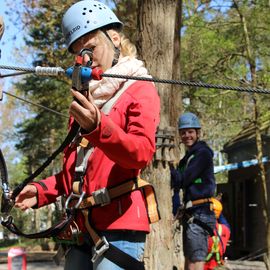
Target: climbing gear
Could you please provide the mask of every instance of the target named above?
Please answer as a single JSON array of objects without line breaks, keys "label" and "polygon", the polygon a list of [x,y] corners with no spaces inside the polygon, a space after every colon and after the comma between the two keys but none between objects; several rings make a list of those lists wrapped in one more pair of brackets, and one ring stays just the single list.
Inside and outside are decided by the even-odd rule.
[{"label": "climbing gear", "polygon": [[212,237],[214,235],[214,231],[209,225],[197,218],[192,215],[189,215],[186,211],[184,214],[184,217],[187,223],[190,224],[196,224],[206,231],[207,231],[210,236]]},{"label": "climbing gear", "polygon": [[68,134],[63,142],[59,147],[59,148],[54,151],[50,157],[48,157],[46,161],[33,173],[17,186],[13,191],[11,195],[10,195],[8,182],[6,177],[6,181],[3,177],[2,180],[2,187],[3,191],[1,203],[1,211],[4,215],[8,216],[6,222],[3,221],[1,222],[3,226],[8,226],[12,222],[12,218],[8,215],[14,205],[15,201],[15,199],[25,186],[28,184],[35,178],[54,160],[58,154],[62,152],[66,146],[70,143],[77,133],[79,126],[76,122],[74,122]]},{"label": "climbing gear", "polygon": [[[186,210],[191,209],[194,207],[201,205],[208,204],[210,204],[210,210],[212,210],[211,203],[212,205],[212,199],[214,198],[205,198],[196,200],[192,201],[188,201],[187,203],[181,203],[177,210],[176,214],[174,218],[176,220],[182,221],[182,219],[184,216],[186,212]],[[189,218],[191,217],[190,215]]]},{"label": "climbing gear", "polygon": [[[92,51],[89,49],[82,49],[79,53],[75,58],[74,66],[70,67],[66,70],[66,75],[72,79],[72,89],[73,89],[80,92],[87,91],[89,87],[89,82],[91,79],[100,80],[102,76],[100,76],[103,72],[102,70],[97,68],[91,69],[90,67],[92,60]],[[90,61],[88,62],[86,66],[83,66],[83,58],[86,54],[90,57]]]},{"label": "climbing gear", "polygon": [[220,201],[214,198],[212,198],[211,201],[212,204],[210,204],[210,208],[213,212],[214,210],[215,215],[217,219],[219,218],[221,213],[223,209],[222,205]]},{"label": "climbing gear", "polygon": [[77,40],[83,36],[88,33],[105,27],[107,28],[110,26],[116,28],[121,28],[123,24],[109,7],[104,4],[97,1],[89,0],[84,1],[80,1],[71,6],[66,12],[63,17],[62,24],[62,31],[69,51],[72,52],[71,45]]},{"label": "climbing gear", "polygon": [[[99,76],[104,77],[117,78],[129,80],[143,81],[147,81],[151,82],[168,84],[179,85],[190,87],[196,87],[209,89],[210,88],[215,89],[226,90],[230,90],[242,92],[257,93],[266,94],[270,94],[270,89],[256,88],[242,87],[225,85],[205,83],[201,82],[196,82],[177,80],[166,79],[162,79],[150,77],[143,77],[126,75],[118,74],[113,74],[103,73]],[[36,72],[36,67],[34,68],[19,67],[13,66],[0,65],[0,69],[13,70],[21,71],[13,74],[0,75],[0,79],[5,77],[35,73],[38,75],[49,76],[54,76],[63,74],[66,72],[60,67],[39,67],[46,70],[46,74],[41,74]],[[58,69],[60,70],[56,73],[50,71],[54,69]],[[6,94],[5,90],[2,92]]]},{"label": "climbing gear", "polygon": [[107,29],[101,29],[101,30],[105,35],[109,41],[110,41],[114,48],[114,55],[112,63],[112,66],[116,65],[118,62],[120,54],[120,49],[117,47],[116,47],[111,38],[107,32]]},{"label": "climbing gear", "polygon": [[210,210],[214,212],[216,218],[220,218],[219,217],[221,213],[223,208],[221,202],[215,198],[211,197],[212,198],[205,198],[192,201],[188,201],[185,205],[185,209],[192,208],[192,207],[201,205],[205,204],[209,204],[210,206]]},{"label": "climbing gear", "polygon": [[80,230],[78,225],[73,219],[66,227],[65,229],[55,236],[53,238],[54,241],[60,244],[63,244],[82,245],[84,241],[83,234]]},{"label": "climbing gear", "polygon": [[202,128],[201,127],[198,117],[195,114],[188,112],[183,114],[179,117],[178,124],[178,129],[193,128],[198,129]]},{"label": "climbing gear", "polygon": [[181,204],[177,211],[176,216],[175,214],[174,220],[179,220],[179,222],[182,222],[183,220],[188,223],[192,223],[196,224],[201,227],[208,232],[209,235],[212,236],[214,235],[214,232],[212,228],[204,222],[195,217],[191,214],[190,215],[190,210],[194,207],[198,206],[205,205],[209,204],[210,210],[214,211],[213,206],[213,201],[217,201],[216,200],[215,198],[205,198],[196,200],[192,201],[189,201],[185,204]]},{"label": "climbing gear", "polygon": [[10,207],[9,203],[4,203],[10,201],[10,192],[8,182],[8,176],[7,169],[4,157],[0,148],[0,176],[2,192],[1,207],[1,211],[2,213],[6,213]]},{"label": "climbing gear", "polygon": [[221,255],[220,247],[220,243],[224,251],[222,240],[221,238],[222,232],[222,225],[220,224],[218,224],[218,230],[216,231],[216,235],[213,235],[212,238],[213,243],[210,251],[207,256],[205,261],[207,262],[211,260],[214,256],[214,258],[218,265],[223,265],[224,263],[224,261],[222,257],[223,251]]},{"label": "climbing gear", "polygon": [[[79,194],[80,186],[80,180],[73,183],[73,191],[68,198],[65,205],[66,207],[66,214],[63,220],[47,230],[31,234],[25,234],[14,224],[11,215],[6,220],[2,221],[2,225],[6,227],[8,230],[17,235],[32,239],[53,237],[55,239],[60,240],[61,243],[75,244],[82,244],[82,235],[78,230],[74,232],[74,220],[77,212],[82,210],[85,220],[85,226],[93,241],[95,246],[94,249],[95,253],[92,259],[93,262],[102,255],[114,262],[114,263],[119,264],[126,269],[136,270],[143,269],[143,263],[138,261],[132,257],[108,243],[104,237],[100,237],[94,230],[89,222],[89,208],[94,207],[98,207],[108,203],[112,200],[136,190],[142,190],[142,192],[145,196],[147,206],[149,221],[152,223],[157,222],[160,218],[158,207],[153,187],[147,182],[138,177],[139,178],[128,180],[120,185],[115,186],[108,189],[104,188],[96,191],[89,197],[85,197],[84,193]],[[68,228],[69,233],[64,230]]]},{"label": "climbing gear", "polygon": [[[207,198],[197,199],[199,200],[188,201],[185,205],[185,209],[192,208],[192,207],[201,205],[206,204],[211,204],[213,199],[215,198],[210,197],[212,198]],[[210,208],[212,211],[211,207]]]}]

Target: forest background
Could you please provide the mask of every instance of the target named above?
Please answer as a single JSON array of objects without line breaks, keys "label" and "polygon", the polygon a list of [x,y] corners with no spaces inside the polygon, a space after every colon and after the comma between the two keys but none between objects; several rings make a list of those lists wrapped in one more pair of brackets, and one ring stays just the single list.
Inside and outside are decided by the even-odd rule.
[{"label": "forest background", "polygon": [[[252,87],[269,89],[270,49],[269,45],[270,33],[270,2],[265,0],[213,1],[209,0],[155,1],[117,0],[113,1],[101,1],[113,7],[125,25],[124,30],[134,43],[138,45],[140,58],[145,61],[153,76],[163,79],[177,79],[187,81],[247,87]],[[71,100],[69,92],[72,81],[64,77],[44,77],[31,75],[23,77],[14,77],[13,83],[4,87],[6,91],[43,107],[24,102],[16,98],[5,95],[0,107],[0,145],[7,161],[10,182],[13,187],[37,169],[45,160],[62,142],[66,134],[69,104]],[[215,151],[215,165],[226,164],[226,157],[222,152],[223,146],[242,130],[252,125],[256,127],[258,159],[261,157],[260,126],[270,120],[269,103],[270,95],[244,92],[181,86],[164,86],[157,85],[162,101],[161,131],[167,126],[175,128],[174,142],[176,146],[173,162],[177,162],[184,153],[179,144],[176,129],[178,115],[184,111],[192,111],[200,117],[203,128],[203,137]],[[31,61],[31,66],[59,66],[66,68],[73,65],[74,58],[66,51],[61,31],[61,19],[64,12],[75,1],[67,0],[23,0],[19,1],[4,0],[10,8],[4,15],[20,31],[24,38],[25,46],[13,48],[17,63],[9,63],[13,66],[24,66]],[[162,213],[164,218],[154,231],[160,231],[159,236],[154,233],[154,237],[164,237],[165,251],[160,248],[160,256],[148,260],[153,269],[171,269],[166,262],[166,268],[155,267],[165,256],[169,261],[167,253],[174,254],[171,263],[176,265],[181,258],[181,244],[172,241],[176,228],[167,229],[171,222],[171,193],[169,175],[168,160],[161,160],[160,164],[155,164],[146,171],[146,177],[154,176]],[[34,231],[48,227],[57,220],[59,206],[55,205],[40,210],[23,213],[14,211],[18,223],[23,230]],[[37,180],[59,171],[62,164],[60,155],[40,176]],[[152,28],[148,42],[143,34],[145,30],[143,26],[148,17]],[[227,182],[227,173],[216,174],[217,182]],[[157,248],[150,239],[149,253]],[[165,33],[171,33],[172,40],[166,39]],[[262,166],[262,182],[265,186],[264,170]],[[265,221],[268,223],[268,212],[265,208]],[[4,85],[4,79],[0,79],[0,88]],[[267,205],[267,193],[264,193],[265,205]],[[167,236],[161,236],[165,230],[169,231]]]}]

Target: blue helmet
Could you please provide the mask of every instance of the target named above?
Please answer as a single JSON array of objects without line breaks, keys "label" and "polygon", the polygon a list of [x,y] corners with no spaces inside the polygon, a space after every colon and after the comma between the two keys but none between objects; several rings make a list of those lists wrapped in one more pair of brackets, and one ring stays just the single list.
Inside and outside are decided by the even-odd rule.
[{"label": "blue helmet", "polygon": [[104,27],[113,26],[117,28],[121,28],[123,24],[116,16],[110,8],[104,4],[94,0],[84,0],[76,3],[69,8],[64,15],[62,21],[62,30],[68,50],[72,53],[71,45],[77,40],[88,33],[99,29]]},{"label": "blue helmet", "polygon": [[178,129],[193,128],[198,129],[202,128],[201,127],[198,117],[194,114],[189,112],[187,112],[183,114],[179,117],[178,125]]}]

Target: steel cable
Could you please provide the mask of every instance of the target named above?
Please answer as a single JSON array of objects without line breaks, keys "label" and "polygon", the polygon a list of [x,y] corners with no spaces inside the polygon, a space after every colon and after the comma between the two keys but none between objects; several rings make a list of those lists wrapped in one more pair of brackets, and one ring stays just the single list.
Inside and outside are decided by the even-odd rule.
[{"label": "steel cable", "polygon": [[[178,85],[193,87],[208,88],[226,90],[230,90],[242,92],[270,94],[270,89],[257,88],[243,87],[224,85],[216,84],[212,84],[200,82],[195,82],[178,80],[166,79],[161,79],[150,77],[144,77],[132,76],[117,74],[110,74],[104,73],[100,75],[103,77],[119,78],[124,79],[143,81],[147,81],[159,83]],[[38,75],[49,76],[57,76],[66,73],[64,69],[60,67],[42,67],[38,66],[34,68],[15,67],[13,66],[0,65],[0,69],[4,69],[22,71],[24,72],[35,73]],[[1,79],[1,74],[0,77]]]}]

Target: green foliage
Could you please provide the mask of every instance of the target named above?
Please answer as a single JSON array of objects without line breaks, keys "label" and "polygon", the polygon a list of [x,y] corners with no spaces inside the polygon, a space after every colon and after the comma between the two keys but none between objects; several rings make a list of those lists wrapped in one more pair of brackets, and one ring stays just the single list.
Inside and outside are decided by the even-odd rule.
[{"label": "green foliage", "polygon": [[[184,17],[182,31],[181,66],[182,78],[186,80],[207,82],[217,84],[251,87],[252,82],[251,78],[250,63],[256,67],[256,71],[257,87],[270,88],[269,79],[269,39],[269,7],[265,1],[237,1],[240,10],[247,24],[247,30],[250,44],[247,43],[245,30],[238,11],[232,1],[228,1],[220,2],[218,6],[215,1],[184,1]],[[231,137],[235,135],[247,124],[249,124],[253,117],[253,106],[252,95],[245,93],[212,89],[186,88],[185,87],[183,97],[190,99],[190,103],[185,109],[197,112],[200,116],[203,122],[205,137],[208,139],[215,150],[220,150],[223,146]],[[261,109],[262,116],[266,113],[269,100],[269,96],[262,96]],[[246,52],[249,44],[252,54],[251,60]]]},{"label": "green foliage", "polygon": [[[13,187],[23,180],[39,167],[58,146],[60,145],[67,133],[68,115],[68,108],[71,100],[70,91],[71,81],[64,77],[51,78],[28,75],[16,84],[17,94],[24,97],[28,100],[63,114],[65,116],[61,116],[37,106],[28,106],[27,118],[20,118],[21,114],[16,115],[17,140],[16,147],[20,154],[18,163],[10,163],[8,168],[11,181],[11,187]],[[23,20],[26,46],[32,50],[33,66],[59,66],[66,68],[73,64],[73,59],[67,52],[65,48],[61,32],[61,20],[63,13],[72,1],[49,1],[38,1],[22,0],[21,6],[13,6],[13,11]],[[13,209],[11,214],[14,218],[16,224],[22,230],[26,232],[33,232],[46,227],[48,220],[36,220],[33,210],[25,212]],[[61,155],[38,177],[46,177],[60,170],[62,166],[62,159]],[[43,217],[48,217],[46,206],[43,210]],[[37,230],[36,225],[39,221],[42,227]]]},{"label": "green foliage", "polygon": [[[123,30],[124,32],[130,40],[134,43],[136,43],[137,39],[138,32],[136,31],[137,25],[137,15],[138,17],[137,11],[137,7],[138,1],[136,0],[114,0],[115,8],[115,12],[118,17],[122,20],[124,27],[123,25]],[[106,2],[110,2],[112,1],[108,1]]]},{"label": "green foliage", "polygon": [[[26,158],[25,163],[28,173],[30,173],[43,163],[47,158],[62,142],[67,131],[67,125],[68,109],[70,101],[70,96],[69,91],[71,82],[64,78],[56,78],[38,77],[34,75],[30,75],[25,77],[22,81],[16,84],[17,89],[29,100],[66,115],[66,118],[45,110],[39,107],[31,107],[31,118],[17,124],[18,134],[18,142],[16,146]],[[23,13],[23,16],[30,14],[26,25],[29,35],[25,37],[26,44],[34,50],[34,55],[33,66],[41,65],[42,66],[57,66],[66,67],[72,65],[72,59],[68,55],[64,46],[64,42],[61,31],[61,19],[65,10],[72,1],[54,1],[49,5],[47,1],[24,1],[28,13]],[[58,158],[54,163],[54,169],[49,170],[46,174],[50,174],[61,167],[61,163]]]}]

